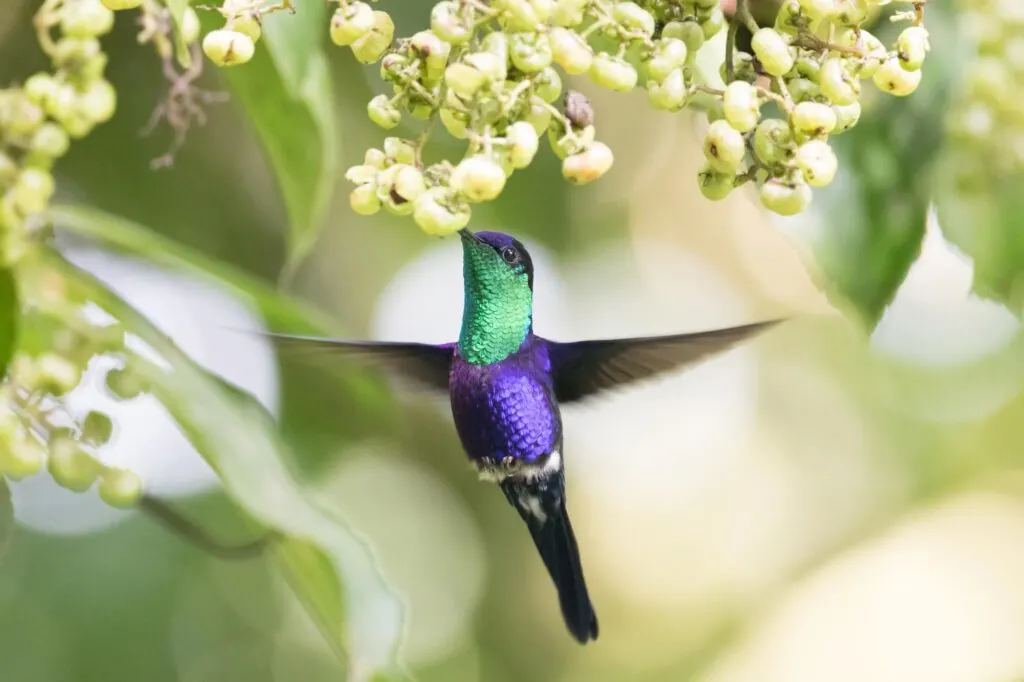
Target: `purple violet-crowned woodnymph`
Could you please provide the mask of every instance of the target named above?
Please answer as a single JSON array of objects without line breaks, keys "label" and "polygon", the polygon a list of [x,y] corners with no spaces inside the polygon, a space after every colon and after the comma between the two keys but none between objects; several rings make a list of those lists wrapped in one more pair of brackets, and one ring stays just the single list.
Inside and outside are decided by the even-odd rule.
[{"label": "purple violet-crowned woodnymph", "polygon": [[382,368],[449,395],[454,424],[466,454],[483,480],[496,482],[525,523],[556,588],[566,627],[581,644],[598,637],[598,620],[586,587],[580,556],[566,506],[560,406],[661,372],[694,364],[732,346],[773,325],[776,321],[681,335],[561,343],[544,339],[533,332],[533,299],[534,273],[530,256],[520,242],[502,233],[460,231],[464,266],[464,312],[458,341],[441,345],[395,342],[364,342],[285,336],[276,336],[283,346],[325,352],[341,357],[376,362]]}]

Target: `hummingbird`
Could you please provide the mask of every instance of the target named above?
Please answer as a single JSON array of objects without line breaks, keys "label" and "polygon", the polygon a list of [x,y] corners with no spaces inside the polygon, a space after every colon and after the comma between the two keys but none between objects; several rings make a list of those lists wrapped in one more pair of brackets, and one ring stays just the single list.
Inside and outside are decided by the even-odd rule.
[{"label": "hummingbird", "polygon": [[581,645],[598,638],[598,619],[586,586],[578,545],[567,510],[561,406],[677,368],[689,366],[740,343],[781,320],[679,335],[564,342],[552,341],[533,333],[534,267],[529,253],[517,239],[499,232],[474,232],[459,230],[463,253],[464,309],[458,341],[436,345],[412,342],[359,341],[271,334],[282,347],[374,364],[380,369],[448,395],[456,431],[465,452],[481,479],[497,484],[525,524],[556,589],[563,619],[569,632]]}]

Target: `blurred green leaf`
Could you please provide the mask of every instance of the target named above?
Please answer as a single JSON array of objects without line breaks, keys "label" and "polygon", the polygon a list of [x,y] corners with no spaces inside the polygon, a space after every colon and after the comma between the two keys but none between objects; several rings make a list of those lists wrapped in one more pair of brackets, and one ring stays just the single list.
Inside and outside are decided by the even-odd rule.
[{"label": "blurred green leaf", "polygon": [[184,41],[182,35],[182,25],[184,12],[189,6],[189,0],[165,0],[168,9],[174,24],[174,40],[176,57],[178,61],[183,68],[188,68],[191,64],[191,55],[188,46]]},{"label": "blurred green leaf", "polygon": [[60,273],[70,286],[78,287],[89,299],[112,314],[165,360],[169,371],[151,364],[148,369],[152,391],[188,436],[190,441],[218,474],[229,496],[255,521],[286,536],[287,540],[275,542],[273,555],[295,593],[333,650],[349,666],[349,679],[360,680],[376,675],[389,680],[408,678],[396,660],[402,629],[402,606],[381,579],[370,550],[348,530],[340,519],[313,503],[297,481],[288,463],[291,459],[269,415],[254,398],[220,380],[191,361],[165,335],[93,277],[63,260],[56,252],[48,251],[42,253],[41,267]]},{"label": "blurred green leaf", "polygon": [[332,81],[323,45],[327,30],[327,2],[299,2],[295,15],[280,11],[266,17],[263,23],[263,35],[252,61],[243,66],[221,71],[256,130],[275,172],[289,219],[289,256],[285,272],[290,273],[312,247],[324,222],[333,190],[339,158],[339,143],[333,106]]},{"label": "blurred green leaf", "polygon": [[945,50],[953,51],[956,36],[947,8],[928,6],[928,26],[934,44],[943,44],[943,51],[933,51],[924,69],[923,82],[914,96],[899,98],[876,93],[872,84],[865,83],[864,99],[869,102],[857,127],[831,140],[839,158],[840,176],[831,187],[816,191],[815,204],[825,221],[822,237],[814,247],[831,295],[856,309],[866,327],[872,330],[893,298],[920,252],[935,186],[935,169],[942,147],[945,119],[950,101],[949,70],[955,62]]},{"label": "blurred green leaf", "polygon": [[10,492],[5,480],[0,477],[0,562],[1,564],[14,534],[14,510]]},{"label": "blurred green leaf", "polygon": [[17,295],[17,288],[13,274],[8,268],[0,269],[0,376],[4,375],[8,364],[14,352],[18,330],[19,310]]}]

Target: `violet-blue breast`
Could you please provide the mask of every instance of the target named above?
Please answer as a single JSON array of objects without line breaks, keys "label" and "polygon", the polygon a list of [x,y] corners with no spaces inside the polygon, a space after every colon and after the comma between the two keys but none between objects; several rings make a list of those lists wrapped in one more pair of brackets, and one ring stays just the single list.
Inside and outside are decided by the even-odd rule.
[{"label": "violet-blue breast", "polygon": [[598,621],[584,577],[580,553],[567,510],[561,406],[668,371],[689,366],[724,351],[779,322],[775,320],[741,326],[677,335],[568,342],[557,342],[535,335],[533,324],[534,268],[529,254],[520,242],[505,233],[461,231],[464,277],[464,309],[458,341],[439,345],[408,342],[375,342],[274,335],[283,349],[374,363],[382,369],[448,395],[455,427],[466,454],[481,478],[497,484],[525,524],[557,591],[562,616],[570,633],[582,644],[598,637]]}]

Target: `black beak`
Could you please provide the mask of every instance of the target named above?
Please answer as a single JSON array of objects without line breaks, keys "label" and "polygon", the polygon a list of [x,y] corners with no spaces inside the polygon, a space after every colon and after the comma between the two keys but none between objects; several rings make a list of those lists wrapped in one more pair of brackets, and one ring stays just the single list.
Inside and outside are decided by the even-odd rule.
[{"label": "black beak", "polygon": [[459,235],[463,242],[479,243],[483,243],[481,239],[468,229],[462,228],[464,229],[459,230]]}]

